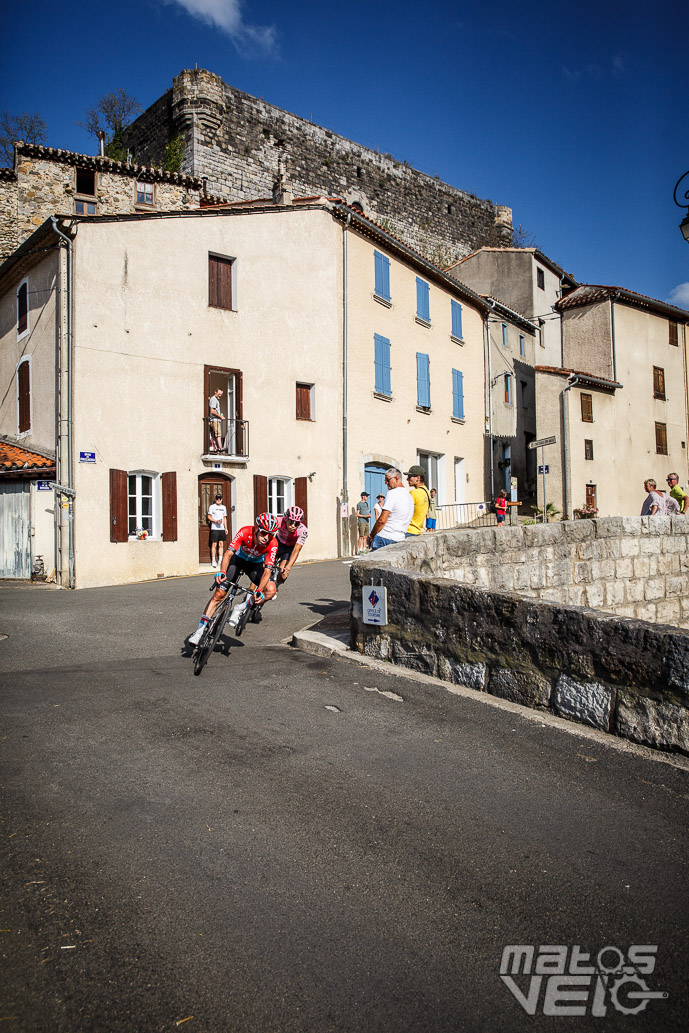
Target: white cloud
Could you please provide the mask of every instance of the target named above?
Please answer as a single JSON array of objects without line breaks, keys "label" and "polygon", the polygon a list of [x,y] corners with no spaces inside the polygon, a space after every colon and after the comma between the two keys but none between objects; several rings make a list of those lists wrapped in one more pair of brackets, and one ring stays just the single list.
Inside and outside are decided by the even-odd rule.
[{"label": "white cloud", "polygon": [[669,303],[689,310],[689,282],[684,282],[671,290],[667,299]]},{"label": "white cloud", "polygon": [[250,43],[267,52],[273,51],[276,46],[276,31],[274,26],[256,26],[246,24],[243,19],[241,0],[165,0],[169,3],[174,3],[186,10],[188,14],[222,30],[237,45]]}]

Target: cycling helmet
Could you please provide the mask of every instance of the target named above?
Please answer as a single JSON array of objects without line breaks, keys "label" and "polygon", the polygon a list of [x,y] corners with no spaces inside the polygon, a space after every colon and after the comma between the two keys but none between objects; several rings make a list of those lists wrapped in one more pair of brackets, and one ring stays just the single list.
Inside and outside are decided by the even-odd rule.
[{"label": "cycling helmet", "polygon": [[286,518],[300,523],[304,516],[304,512],[299,506],[293,506],[288,508],[285,514]]},{"label": "cycling helmet", "polygon": [[277,530],[279,523],[278,518],[266,512],[257,515],[256,522],[257,527],[268,532],[273,533]]}]

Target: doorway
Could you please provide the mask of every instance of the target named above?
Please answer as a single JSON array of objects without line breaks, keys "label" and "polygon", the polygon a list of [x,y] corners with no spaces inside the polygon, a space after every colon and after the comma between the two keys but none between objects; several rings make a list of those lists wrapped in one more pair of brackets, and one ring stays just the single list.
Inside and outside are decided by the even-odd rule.
[{"label": "doorway", "polygon": [[[385,471],[390,468],[390,464],[384,465],[371,463],[365,465],[365,489],[369,494],[369,506],[371,514],[376,503],[378,494],[387,495],[387,487],[385,483]],[[355,504],[360,500],[357,497]]]},{"label": "doorway", "polygon": [[198,527],[199,549],[199,562],[210,564],[211,558],[209,536],[208,509],[213,504],[216,494],[222,494],[222,503],[227,510],[228,537],[226,547],[233,535],[233,529],[232,480],[216,472],[204,474],[199,477],[198,494]]},{"label": "doorway", "polygon": [[460,457],[455,457],[454,463],[455,471],[455,503],[458,505],[464,505],[466,502],[466,478],[465,459]]}]

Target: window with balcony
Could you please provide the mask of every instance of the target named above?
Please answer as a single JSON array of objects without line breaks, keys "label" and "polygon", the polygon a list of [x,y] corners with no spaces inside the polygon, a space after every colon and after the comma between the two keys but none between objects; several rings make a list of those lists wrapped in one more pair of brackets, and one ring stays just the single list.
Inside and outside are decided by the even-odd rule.
[{"label": "window with balcony", "polygon": [[249,422],[243,419],[243,376],[240,370],[214,366],[204,366],[204,392],[203,403],[204,437],[203,452],[204,456],[222,461],[247,459],[249,455]]}]

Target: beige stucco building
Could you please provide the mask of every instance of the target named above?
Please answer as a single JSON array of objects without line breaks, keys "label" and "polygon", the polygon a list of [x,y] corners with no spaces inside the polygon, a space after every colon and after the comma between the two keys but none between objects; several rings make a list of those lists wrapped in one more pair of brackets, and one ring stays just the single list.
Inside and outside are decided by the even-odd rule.
[{"label": "beige stucco building", "polygon": [[[555,435],[558,443],[546,448],[545,458],[549,468],[545,496],[567,517],[587,505],[595,507],[601,516],[639,514],[645,494],[642,482],[652,477],[663,490],[668,472],[677,471],[681,484],[686,486],[689,472],[687,463],[686,340],[689,312],[621,288],[583,285],[559,302],[563,323],[563,367],[536,366],[537,430],[539,438]],[[542,483],[539,477],[539,504],[542,504]]]},{"label": "beige stucco building", "polygon": [[[59,583],[86,587],[198,572],[209,558],[206,513],[216,491],[223,493],[234,531],[265,507],[278,513],[294,502],[306,509],[310,535],[303,558],[323,558],[351,552],[354,505],[366,483],[385,466],[424,461],[443,501],[471,492],[483,497],[484,384],[483,379],[483,301],[359,213],[325,197],[293,201],[286,190],[278,200],[174,212],[49,219],[0,267],[0,433],[24,446],[56,453],[56,480],[75,494],[59,496],[54,538]],[[223,416],[221,437],[215,440],[209,420],[209,398],[217,391]],[[44,553],[49,543],[35,542],[32,547]]]}]

